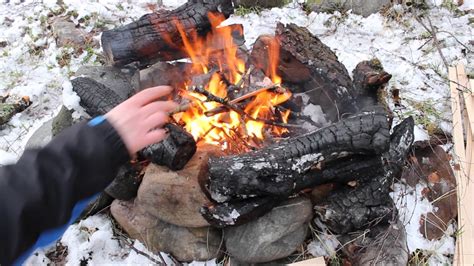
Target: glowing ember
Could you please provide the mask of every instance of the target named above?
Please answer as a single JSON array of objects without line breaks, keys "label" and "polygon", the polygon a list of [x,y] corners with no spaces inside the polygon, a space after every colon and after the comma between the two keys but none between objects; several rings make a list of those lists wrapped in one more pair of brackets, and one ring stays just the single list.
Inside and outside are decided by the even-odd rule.
[{"label": "glowing ember", "polygon": [[[194,92],[189,87],[191,82],[189,79],[186,86],[180,92],[182,96],[191,102],[191,107],[184,114],[174,115],[177,121],[184,124],[184,128],[193,135],[196,140],[212,144],[226,145],[230,141],[244,141],[246,146],[250,142],[254,145],[264,139],[266,134],[277,136],[289,131],[284,127],[272,125],[272,122],[286,123],[289,115],[289,110],[281,111],[274,107],[286,101],[292,96],[288,90],[264,90],[247,100],[247,105],[241,108],[245,113],[228,110],[207,117],[206,112],[222,106],[219,102],[207,101],[207,96]],[[205,90],[216,96],[227,100],[228,83],[237,85],[246,71],[245,61],[237,57],[238,48],[233,42],[231,29],[226,27],[218,28],[218,26],[225,18],[219,15],[209,14],[213,30],[204,38],[199,37],[195,31],[187,35],[178,21],[174,21],[183,40],[186,52],[189,56],[193,64],[192,75],[200,75],[207,74],[211,75],[208,83],[204,86]],[[279,52],[278,42],[276,40],[269,48],[270,68],[264,71],[274,84],[281,84],[281,78],[276,74]],[[211,54],[212,49],[208,49],[217,42],[221,42],[221,46],[226,48],[219,55]],[[212,68],[219,71],[210,72]]]}]

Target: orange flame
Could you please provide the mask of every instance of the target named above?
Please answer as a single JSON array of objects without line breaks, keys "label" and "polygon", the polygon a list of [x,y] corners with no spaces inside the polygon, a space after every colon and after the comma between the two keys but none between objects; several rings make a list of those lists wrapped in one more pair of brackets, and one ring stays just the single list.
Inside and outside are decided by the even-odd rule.
[{"label": "orange flame", "polygon": [[[275,121],[280,118],[279,122],[287,123],[290,112],[288,110],[282,111],[276,110],[276,106],[288,100],[292,94],[288,91],[280,92],[265,90],[256,95],[243,109],[245,115],[232,110],[206,117],[205,112],[220,107],[221,103],[206,101],[206,96],[187,90],[192,81],[188,81],[186,87],[181,90],[181,95],[191,101],[191,108],[178,117],[178,121],[183,123],[186,130],[191,133],[196,140],[200,140],[207,143],[225,145],[228,140],[246,140],[251,139],[264,140],[266,129],[269,129],[268,133],[279,136],[288,130],[285,128],[268,125],[265,121]],[[214,72],[204,89],[221,98],[226,99],[229,83],[235,85],[239,82],[246,70],[245,62],[237,56],[238,48],[233,41],[231,27],[219,27],[220,23],[225,20],[223,15],[207,14],[213,30],[204,38],[198,36],[197,32],[193,31],[187,34],[181,24],[176,19],[174,22],[183,41],[185,51],[189,56],[193,64],[192,71],[194,75],[209,73],[210,69],[218,69],[219,71]],[[269,56],[270,68],[264,71],[271,79],[274,84],[281,84],[281,79],[276,73],[279,57],[279,44],[276,40],[269,48]],[[213,53],[213,47],[223,47],[223,52],[218,54]]]}]

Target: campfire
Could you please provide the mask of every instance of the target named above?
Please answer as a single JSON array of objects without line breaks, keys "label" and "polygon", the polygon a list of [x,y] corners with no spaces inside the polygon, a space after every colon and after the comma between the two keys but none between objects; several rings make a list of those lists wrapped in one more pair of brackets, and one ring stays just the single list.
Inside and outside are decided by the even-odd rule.
[{"label": "campfire", "polygon": [[[253,65],[247,66],[243,58],[239,58],[239,47],[233,42],[232,27],[218,27],[225,19],[224,15],[209,13],[208,17],[211,24],[211,30],[205,37],[201,37],[193,30],[187,34],[178,20],[173,20],[183,41],[185,53],[189,55],[192,65],[191,70],[179,91],[179,95],[188,101],[184,106],[185,112],[174,114],[175,121],[191,133],[196,141],[220,146],[224,149],[243,151],[263,146],[264,140],[273,137],[279,137],[288,132],[286,124],[291,111],[279,105],[291,97],[291,91],[281,86],[281,78],[276,73],[279,51],[278,41],[274,40],[267,48],[270,65],[264,70],[266,78],[259,83],[252,84],[249,77],[254,69]],[[218,53],[213,53],[213,48],[218,42],[223,49]]]},{"label": "campfire", "polygon": [[[306,240],[309,224],[341,236],[376,225],[388,226],[388,222],[396,215],[389,193],[391,182],[400,176],[413,140],[414,120],[408,117],[391,131],[391,116],[378,93],[391,78],[378,60],[362,61],[353,72],[353,79],[331,50],[305,28],[277,23],[275,35],[261,35],[249,53],[243,45],[243,30],[241,25],[220,26],[233,12],[232,2],[227,0],[191,1],[175,10],[149,14],[130,24],[102,33],[102,45],[109,62],[118,68],[136,61],[141,74],[152,71],[145,68],[162,60],[153,77],[161,80],[150,85],[171,85],[177,88],[174,98],[181,106],[170,114],[172,123],[166,125],[170,133],[163,142],[151,145],[140,152],[138,163],[131,163],[124,167],[114,183],[104,192],[116,200],[112,206],[112,214],[131,236],[139,239],[156,252],[167,251],[182,261],[205,260],[220,256],[225,248],[232,257],[251,263],[266,262],[290,255]],[[87,112],[92,115],[102,114],[123,100],[106,86],[86,77],[73,79],[72,84]],[[279,215],[295,221],[281,223],[283,233],[271,242],[256,248],[248,243],[238,243],[244,234],[262,226],[263,221],[289,204],[295,204],[306,210],[304,215]],[[329,183],[332,189],[320,200],[309,200],[312,192]],[[172,247],[160,240],[174,241],[183,236],[190,237],[186,246]],[[260,232],[250,236],[262,241],[274,238],[269,232]],[[201,251],[199,244],[199,234],[206,235],[206,251]],[[106,96],[99,100],[88,96],[92,89]],[[319,109],[323,112],[315,119],[318,113],[306,111]],[[177,231],[176,235],[166,233],[171,228]],[[192,254],[181,254],[186,249],[193,250]],[[216,228],[225,228],[224,235]]]}]

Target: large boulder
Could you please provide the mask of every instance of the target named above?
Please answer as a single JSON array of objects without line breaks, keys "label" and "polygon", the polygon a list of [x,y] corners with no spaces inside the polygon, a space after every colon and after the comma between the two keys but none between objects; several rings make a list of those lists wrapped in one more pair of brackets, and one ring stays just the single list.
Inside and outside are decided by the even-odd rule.
[{"label": "large boulder", "polygon": [[132,202],[128,202],[115,200],[111,206],[111,213],[116,220],[131,237],[137,239],[143,243],[147,248],[156,253],[161,252],[169,253],[180,261],[205,261],[220,256],[221,236],[221,231],[210,227],[193,228],[181,227],[164,222],[143,210]]},{"label": "large boulder", "polygon": [[312,205],[310,200],[305,198],[295,198],[289,200],[275,208],[270,212],[256,220],[243,225],[227,228],[224,233],[227,250],[230,255],[239,261],[250,263],[259,263],[272,261],[289,256],[301,245],[306,237],[308,228],[308,223],[312,216]]}]

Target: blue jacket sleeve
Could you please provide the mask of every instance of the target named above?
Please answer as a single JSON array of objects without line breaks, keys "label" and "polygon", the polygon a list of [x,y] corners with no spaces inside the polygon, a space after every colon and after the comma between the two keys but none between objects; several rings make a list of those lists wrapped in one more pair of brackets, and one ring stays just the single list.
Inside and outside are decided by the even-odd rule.
[{"label": "blue jacket sleeve", "polygon": [[115,176],[119,167],[130,158],[126,148],[120,137],[108,121],[104,120],[94,125],[83,123],[77,124],[64,131],[43,148],[25,151],[16,164],[0,167],[0,265],[9,265],[18,256],[35,242],[39,234],[45,230],[57,227],[67,222],[75,203],[81,199],[88,197],[104,189]]}]

